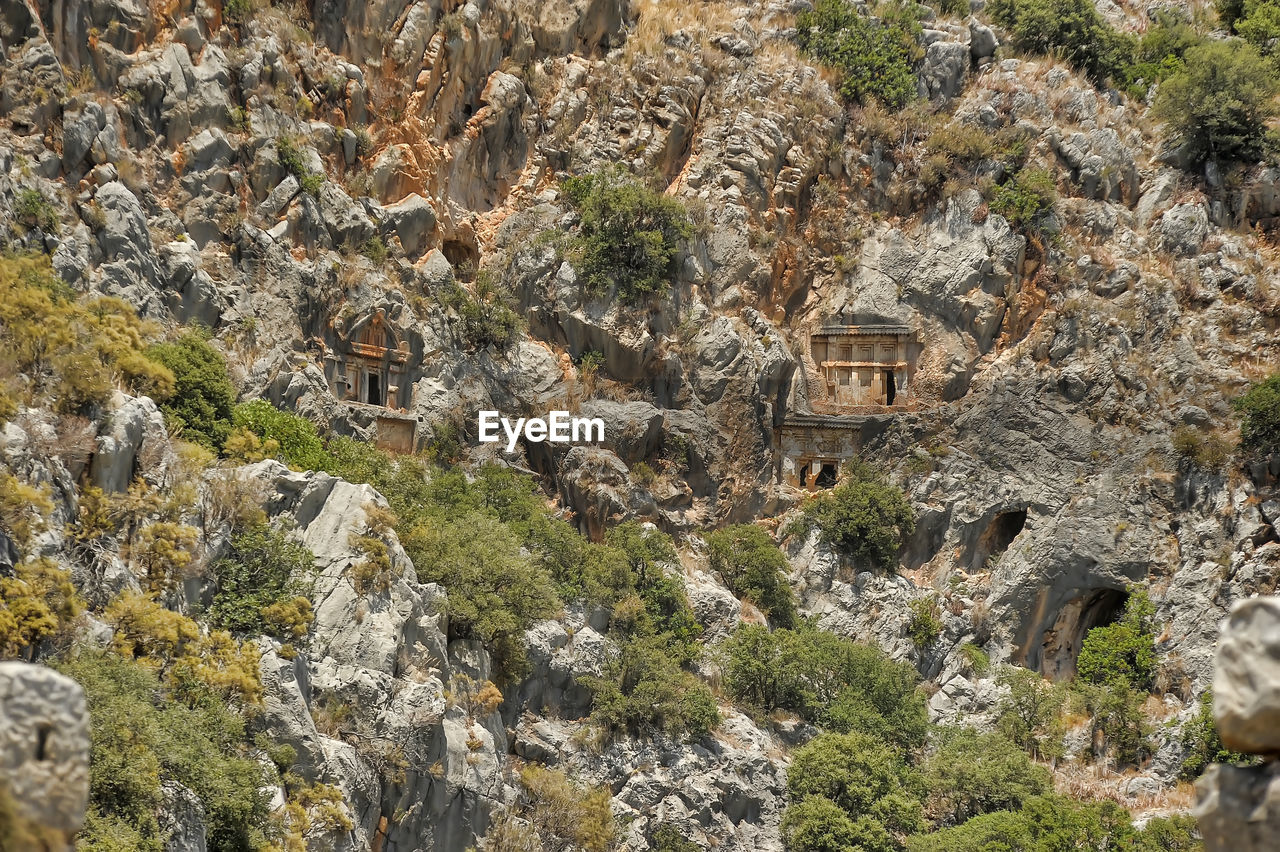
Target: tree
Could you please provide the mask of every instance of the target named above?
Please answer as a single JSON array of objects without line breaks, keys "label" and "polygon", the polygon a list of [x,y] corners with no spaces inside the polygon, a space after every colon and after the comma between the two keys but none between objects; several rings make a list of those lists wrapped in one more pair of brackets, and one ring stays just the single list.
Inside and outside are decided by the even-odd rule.
[{"label": "tree", "polygon": [[924,697],[918,688],[918,673],[908,664],[892,660],[880,649],[810,628],[772,631],[757,625],[741,625],[724,644],[724,685],[734,698],[761,715],[780,708],[794,711],[807,721],[841,733],[858,732],[872,735],[904,751],[923,744],[929,722]]},{"label": "tree", "polygon": [[999,673],[998,682],[1010,691],[997,707],[997,730],[1035,757],[1055,757],[1061,750],[1061,738],[1057,722],[1065,697],[1062,688],[1048,682],[1036,672],[1022,668],[1008,666]]},{"label": "tree", "polygon": [[847,852],[856,847],[860,834],[853,820],[836,804],[821,796],[810,796],[786,808],[781,824],[781,830],[787,852]]},{"label": "tree", "polygon": [[1232,403],[1241,416],[1241,431],[1240,446],[1243,451],[1256,454],[1261,456],[1280,451],[1280,373],[1276,373],[1251,387],[1249,391]]},{"label": "tree", "polygon": [[979,733],[969,728],[944,728],[939,731],[937,748],[929,755],[924,766],[925,783],[930,792],[927,809],[930,816],[945,825],[959,824],[976,815],[999,810],[1015,810],[1031,797],[1046,794],[1052,791],[1051,774],[1046,768],[1032,763],[1025,752],[1008,738],[996,732]]},{"label": "tree", "polygon": [[1153,684],[1156,664],[1152,623],[1154,608],[1145,590],[1135,589],[1131,591],[1122,618],[1114,624],[1098,626],[1088,632],[1082,645],[1077,664],[1079,677],[1088,683],[1105,684],[1121,681],[1134,688],[1148,691]]},{"label": "tree", "polygon": [[235,395],[223,356],[211,345],[206,335],[189,330],[175,341],[153,345],[147,351],[147,356],[169,368],[175,379],[174,394],[161,406],[173,431],[184,438],[216,451],[221,449],[230,431]]},{"label": "tree", "polygon": [[922,27],[906,7],[885,9],[889,14],[882,18],[873,18],[863,14],[850,0],[817,0],[812,10],[801,12],[797,17],[797,42],[803,51],[840,74],[839,91],[846,100],[864,104],[875,99],[891,109],[898,109],[917,96],[917,86],[911,65],[922,55],[917,44]]},{"label": "tree", "polygon": [[769,535],[759,527],[749,523],[729,527],[712,533],[707,539],[712,570],[717,572],[735,595],[753,602],[779,627],[790,628],[796,625],[797,615],[794,598],[786,579],[788,565],[785,557]]},{"label": "tree", "polygon": [[300,638],[306,634],[311,620],[311,603],[305,596],[306,586],[304,581],[314,569],[313,556],[305,546],[293,540],[284,531],[263,524],[243,531],[232,538],[230,552],[212,566],[212,572],[217,581],[217,591],[209,610],[209,622],[217,627],[240,632],[266,633],[290,639]]},{"label": "tree", "polygon": [[1131,42],[1107,24],[1090,0],[991,0],[985,8],[995,23],[1009,31],[1014,44],[1020,49],[1041,54],[1057,53],[1074,66],[1083,70],[1096,82],[1101,83],[1116,72],[1132,52]]},{"label": "tree", "polygon": [[1274,100],[1280,86],[1270,66],[1250,45],[1238,42],[1209,42],[1187,50],[1183,67],[1171,75],[1161,84],[1153,109],[1156,118],[1168,123],[1173,134],[1183,143],[1195,161],[1253,159],[1262,152],[1267,122],[1278,113]]},{"label": "tree", "polygon": [[575,267],[590,290],[606,292],[615,285],[624,301],[635,302],[664,292],[676,272],[675,261],[681,243],[691,238],[693,230],[683,205],[677,200],[650,189],[619,166],[592,174],[569,178],[563,185],[564,196],[580,216],[578,233],[570,242],[570,255]]},{"label": "tree", "polygon": [[914,531],[914,513],[901,490],[885,482],[875,471],[865,465],[855,464],[849,471],[845,480],[828,494],[812,498],[804,505],[802,518],[786,532],[806,531],[816,525],[825,542],[857,560],[867,562],[886,571],[895,568],[898,551],[904,538]]}]

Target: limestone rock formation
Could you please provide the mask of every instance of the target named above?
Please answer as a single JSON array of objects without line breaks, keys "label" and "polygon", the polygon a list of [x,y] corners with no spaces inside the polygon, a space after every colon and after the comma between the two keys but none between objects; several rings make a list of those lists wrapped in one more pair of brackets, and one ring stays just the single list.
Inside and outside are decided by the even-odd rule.
[{"label": "limestone rock formation", "polygon": [[21,839],[49,850],[73,848],[73,837],[84,823],[89,791],[89,720],[83,689],[74,681],[46,667],[18,662],[0,662],[0,796],[6,799],[2,806],[14,816],[13,836],[5,840],[21,843]]}]

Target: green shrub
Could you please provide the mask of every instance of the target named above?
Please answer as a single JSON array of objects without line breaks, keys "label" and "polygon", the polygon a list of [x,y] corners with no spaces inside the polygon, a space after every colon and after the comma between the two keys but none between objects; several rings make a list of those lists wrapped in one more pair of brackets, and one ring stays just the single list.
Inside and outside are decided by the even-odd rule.
[{"label": "green shrub", "polygon": [[1080,678],[1090,683],[1105,684],[1121,681],[1137,689],[1148,690],[1152,687],[1155,671],[1154,633],[1152,623],[1154,608],[1145,590],[1135,589],[1130,592],[1123,616],[1116,623],[1093,628],[1086,635],[1078,658],[1077,669]]},{"label": "green shrub", "polygon": [[306,634],[311,618],[299,620],[286,618],[290,611],[302,615],[310,616],[310,603],[305,596],[308,588],[307,580],[314,569],[314,556],[306,547],[290,538],[284,531],[264,524],[241,532],[232,538],[230,552],[211,567],[218,589],[209,610],[209,621],[213,626],[229,630],[256,634],[265,633],[287,639],[298,639]]},{"label": "green shrub", "polygon": [[794,597],[787,582],[788,564],[785,557],[769,535],[763,529],[750,524],[732,526],[712,533],[707,538],[711,569],[719,574],[730,591],[740,598],[751,600],[779,627],[790,628],[795,626],[798,618]]},{"label": "green shrub", "polygon": [[676,273],[675,261],[681,243],[690,239],[694,233],[682,202],[649,188],[619,166],[594,173],[570,178],[563,183],[563,195],[580,216],[578,231],[570,242],[570,257],[588,289],[597,293],[606,293],[615,286],[624,301],[634,303],[664,292]]},{"label": "green shrub", "polygon": [[865,850],[861,842],[868,833],[859,826],[836,804],[821,796],[809,796],[799,802],[791,804],[785,809],[781,825],[781,831],[785,847],[790,852],[847,852],[854,849]]},{"label": "green shrub", "polygon": [[789,798],[795,804],[814,796],[833,803],[853,822],[862,848],[891,850],[898,846],[891,838],[920,830],[924,822],[920,797],[923,792],[918,775],[904,763],[899,751],[878,737],[856,732],[844,734],[822,734],[797,750],[787,773]]},{"label": "green shrub", "polygon": [[1210,763],[1224,763],[1250,765],[1258,761],[1257,757],[1229,750],[1224,747],[1214,721],[1212,690],[1206,690],[1201,697],[1197,715],[1184,725],[1182,731],[1182,745],[1186,752],[1181,768],[1180,777],[1186,780],[1193,780],[1201,775]]},{"label": "green shrub", "polygon": [[1263,152],[1267,122],[1277,114],[1275,96],[1280,86],[1270,65],[1249,44],[1210,42],[1187,50],[1182,67],[1162,82],[1153,109],[1155,118],[1167,122],[1175,137],[1184,144],[1195,161],[1253,159]]},{"label": "green shrub", "polygon": [[1220,471],[1230,456],[1230,447],[1226,441],[1212,432],[1202,430],[1195,427],[1185,426],[1175,430],[1171,438],[1171,443],[1177,455],[1190,461],[1197,467],[1206,471]]},{"label": "green shrub", "polygon": [[668,823],[663,823],[656,828],[648,838],[650,852],[702,852],[702,847],[695,843],[683,837],[678,830]]},{"label": "green shrub", "polygon": [[1244,16],[1234,22],[1234,31],[1253,46],[1261,56],[1271,57],[1275,55],[1280,39],[1280,4],[1273,0],[1246,0],[1244,7]]},{"label": "green shrub", "polygon": [[943,627],[941,619],[941,609],[937,601],[932,598],[918,598],[911,601],[909,605],[912,615],[907,627],[907,635],[917,649],[922,650],[934,644],[941,634]]},{"label": "green shrub", "polygon": [[1121,849],[1134,835],[1128,813],[1115,802],[1084,803],[1053,795],[1030,798],[1018,811],[998,811],[974,817],[961,825],[932,833],[913,836],[906,842],[908,852],[977,852],[981,850],[1068,850]]},{"label": "green shrub", "polygon": [[1075,691],[1083,700],[1085,708],[1092,718],[1092,729],[1095,758],[1108,758],[1119,766],[1138,766],[1155,751],[1149,739],[1152,730],[1146,719],[1143,706],[1148,693],[1133,688],[1122,678],[1111,678],[1103,684],[1077,683],[1073,685]]},{"label": "green shrub", "polygon": [[175,341],[153,345],[146,351],[147,357],[165,366],[173,374],[175,381],[173,395],[161,406],[172,433],[184,439],[216,451],[221,449],[230,431],[235,394],[223,356],[211,345],[205,335],[196,331],[188,331]]},{"label": "green shrub", "polygon": [[279,410],[266,400],[260,399],[234,406],[231,422],[237,427],[245,427],[261,439],[275,441],[278,445],[280,456],[289,466],[301,470],[323,470],[329,466],[330,461],[315,425],[310,421],[296,414]]},{"label": "green shrub", "polygon": [[771,631],[756,625],[741,625],[724,644],[723,678],[726,690],[739,703],[762,715],[778,709],[791,710],[810,722],[838,732],[863,732],[907,750],[923,744],[928,724],[924,695],[918,688],[918,673],[908,664],[891,660],[879,649],[811,628]]},{"label": "green shrub", "polygon": [[1280,373],[1276,373],[1265,380],[1252,386],[1249,391],[1233,403],[1234,409],[1241,414],[1241,431],[1240,446],[1242,451],[1260,456],[1280,451]]},{"label": "green shrub", "polygon": [[562,771],[531,764],[520,771],[520,781],[525,793],[518,807],[495,812],[493,823],[484,837],[483,848],[497,852],[536,849],[571,849],[583,852],[604,852],[616,848],[618,829],[610,809],[610,792],[608,788],[583,789]]},{"label": "green shrub", "polygon": [[865,562],[888,572],[896,566],[898,552],[904,538],[914,531],[914,514],[902,491],[886,482],[869,467],[859,464],[853,466],[846,479],[829,493],[811,498],[804,504],[802,518],[787,529],[785,533],[805,532],[816,526],[825,542],[860,562]]},{"label": "green shrub", "polygon": [[303,150],[291,136],[279,136],[276,141],[277,156],[280,164],[287,172],[297,178],[302,190],[313,196],[317,195],[325,180],[325,174],[312,172],[308,166]]},{"label": "green shrub", "polygon": [[37,227],[48,233],[56,233],[59,225],[58,209],[36,189],[25,189],[19,193],[15,203],[14,212],[17,219],[27,225],[33,227]]},{"label": "green shrub", "polygon": [[600,677],[584,677],[579,681],[593,692],[592,721],[609,730],[626,730],[638,734],[651,734],[660,730],[674,736],[697,740],[706,735],[719,721],[717,705],[708,687],[690,673],[682,669],[678,650],[674,653],[669,637],[662,635],[648,635],[624,641],[617,656],[609,661]]},{"label": "green shrub", "polygon": [[266,846],[269,825],[264,770],[248,752],[243,719],[217,699],[188,704],[174,700],[147,666],[109,652],[83,652],[57,667],[84,687],[88,703],[91,732],[89,813],[85,830],[86,848],[122,848],[158,852],[165,848],[166,835],[158,824],[162,780],[175,781],[192,791],[203,805],[208,833],[208,848],[214,852],[233,852]]},{"label": "green shrub", "polygon": [[16,256],[0,254],[0,393],[7,401],[0,415],[12,416],[18,401],[34,406],[50,406],[63,413],[73,414],[106,402],[116,384],[163,402],[174,390],[174,377],[170,371],[150,357],[144,341],[158,330],[151,324],[138,320],[132,308],[117,298],[101,297],[80,302],[54,271],[47,256]]},{"label": "green shrub", "polygon": [[1205,847],[1195,817],[1189,814],[1180,814],[1170,817],[1156,817],[1149,820],[1142,830],[1136,832],[1126,845],[1120,847],[1128,852],[1203,852]]},{"label": "green shrub", "polygon": [[1031,762],[1024,750],[1011,740],[996,732],[980,733],[968,728],[944,728],[939,731],[937,748],[925,760],[923,771],[929,795],[927,810],[930,817],[944,825],[955,825],[980,814],[1000,810],[1015,810],[1032,797],[1052,792],[1052,776],[1048,769]]},{"label": "green shrub", "polygon": [[512,294],[486,271],[482,271],[477,277],[471,292],[454,283],[445,294],[444,303],[456,312],[459,318],[461,334],[466,342],[475,348],[484,348],[492,346],[500,350],[508,348],[524,326],[517,304]]},{"label": "green shrub", "polygon": [[892,109],[898,109],[917,96],[917,83],[911,67],[921,54],[918,44],[921,27],[913,15],[903,7],[885,9],[885,17],[877,19],[862,14],[850,0],[817,0],[812,10],[797,14],[797,41],[801,49],[819,62],[836,70],[840,76],[839,91],[846,100],[863,104],[875,100]]},{"label": "green shrub", "polygon": [[1058,756],[1062,750],[1062,731],[1059,719],[1066,697],[1063,687],[1048,682],[1037,672],[1007,665],[1000,673],[997,682],[1009,690],[1008,694],[997,706],[997,730],[1033,756],[1047,758]]},{"label": "green shrub", "polygon": [[520,658],[522,632],[539,620],[557,615],[560,605],[550,577],[521,553],[521,542],[510,529],[491,516],[475,510],[459,513],[454,521],[430,520],[407,531],[403,541],[411,549],[420,582],[438,582],[448,590],[449,632],[452,637],[477,637],[509,660]]},{"label": "green shrub", "polygon": [[1015,229],[1035,229],[1040,227],[1048,213],[1052,211],[1057,198],[1056,186],[1051,175],[1045,170],[1024,168],[1009,180],[993,189],[989,202],[991,212],[1004,216]]},{"label": "green shrub", "polygon": [[1152,23],[1147,31],[1136,43],[1132,58],[1124,67],[1120,82],[1134,98],[1145,98],[1150,86],[1166,78],[1182,66],[1186,51],[1204,42],[1203,38],[1194,28],[1184,12],[1170,8],[1155,10]]},{"label": "green shrub", "polygon": [[971,643],[964,643],[959,650],[970,672],[977,677],[984,677],[989,673],[991,664],[989,655],[978,645]]},{"label": "green shrub", "polygon": [[1090,0],[991,0],[984,9],[996,24],[1007,30],[1016,48],[1035,53],[1057,55],[1088,74],[1095,82],[1102,83],[1117,72],[1132,52],[1132,41],[1108,25]]}]

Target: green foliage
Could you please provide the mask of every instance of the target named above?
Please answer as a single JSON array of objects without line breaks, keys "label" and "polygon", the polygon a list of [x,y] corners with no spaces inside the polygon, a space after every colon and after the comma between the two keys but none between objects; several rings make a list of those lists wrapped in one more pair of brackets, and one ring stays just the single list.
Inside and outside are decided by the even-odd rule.
[{"label": "green foliage", "polygon": [[980,814],[1001,810],[1015,810],[1032,797],[1052,792],[1052,776],[1047,768],[1032,763],[1025,751],[1007,737],[995,732],[980,733],[968,728],[944,728],[939,731],[937,748],[926,759],[923,771],[929,795],[927,810],[930,817],[944,825],[955,825]]},{"label": "green foliage", "polygon": [[1201,697],[1197,715],[1187,722],[1182,728],[1182,745],[1186,752],[1181,768],[1180,776],[1187,780],[1193,780],[1201,775],[1210,763],[1227,763],[1241,765],[1250,765],[1258,761],[1257,757],[1229,750],[1224,747],[1214,721],[1212,705],[1213,699],[1211,690],[1206,690]]},{"label": "green foliage", "polygon": [[1148,693],[1134,689],[1122,678],[1113,678],[1102,684],[1076,683],[1074,687],[1092,718],[1092,728],[1095,758],[1108,758],[1118,766],[1139,765],[1154,752],[1149,738],[1152,731],[1142,708]]},{"label": "green foliage", "polygon": [[922,55],[918,44],[921,28],[914,16],[904,7],[886,9],[879,20],[861,13],[850,0],[817,0],[812,10],[797,14],[797,42],[804,52],[823,64],[835,69],[840,75],[839,91],[846,100],[863,104],[876,100],[891,109],[899,109],[917,96],[917,82],[911,66]]},{"label": "green foliage", "polygon": [[802,518],[786,530],[787,535],[817,527],[826,543],[860,562],[866,562],[887,572],[896,566],[898,551],[904,538],[914,531],[914,514],[902,491],[884,480],[880,475],[865,465],[855,464],[841,483],[829,493],[811,498],[804,504]]},{"label": "green foliage", "polygon": [[325,180],[325,174],[311,171],[309,167],[303,150],[293,138],[288,135],[277,137],[276,144],[278,161],[285,171],[297,178],[302,190],[313,196],[317,195]]},{"label": "green foliage", "polygon": [[1034,756],[1048,758],[1060,755],[1062,750],[1062,733],[1059,717],[1065,701],[1065,691],[1061,686],[1049,683],[1035,671],[1009,666],[1000,671],[998,682],[1009,689],[1009,693],[997,707],[997,731]]},{"label": "green foliage", "polygon": [[1277,112],[1275,97],[1280,86],[1270,65],[1249,44],[1218,42],[1209,42],[1186,50],[1183,66],[1162,82],[1153,109],[1155,118],[1168,123],[1170,130],[1183,143],[1195,161],[1249,159],[1257,157],[1263,150],[1267,123]]},{"label": "green foliage", "polygon": [[305,596],[306,580],[314,569],[314,557],[306,547],[290,538],[285,531],[264,524],[247,529],[232,537],[230,552],[212,566],[212,573],[217,582],[217,591],[209,610],[209,622],[216,627],[239,632],[257,634],[264,633],[294,640],[306,635],[310,621],[311,605]]},{"label": "green foliage", "polygon": [[943,626],[941,619],[941,609],[937,601],[930,597],[913,599],[909,605],[912,615],[907,627],[907,635],[915,647],[922,650],[934,644],[940,636]]},{"label": "green foliage", "polygon": [[1184,12],[1171,8],[1155,10],[1152,23],[1145,34],[1136,42],[1131,60],[1126,64],[1120,77],[1123,85],[1133,97],[1144,98],[1150,86],[1164,79],[1182,67],[1185,55],[1188,50],[1204,42],[1204,38],[1197,32]]},{"label": "green foliage", "polygon": [[360,247],[360,253],[370,260],[376,266],[382,266],[386,262],[388,255],[388,249],[384,241],[381,236],[375,234],[364,242]]},{"label": "green foliage", "polygon": [[85,652],[57,667],[85,688],[91,725],[90,804],[84,838],[84,849],[129,849],[160,852],[166,839],[157,822],[157,811],[162,802],[161,780],[172,780],[190,789],[203,803],[208,829],[208,848],[214,852],[237,852],[265,847],[269,822],[263,768],[247,752],[243,719],[218,699],[187,703],[176,700],[145,665],[107,652]]},{"label": "green foliage", "polygon": [[682,669],[679,658],[673,654],[669,638],[662,635],[648,635],[626,640],[617,656],[608,662],[601,677],[584,677],[580,681],[593,692],[593,721],[609,730],[626,730],[639,734],[650,734],[660,730],[674,736],[697,740],[706,735],[719,721],[717,705],[708,687],[690,673]]},{"label": "green foliage", "polygon": [[965,661],[970,672],[979,677],[984,677],[989,673],[991,664],[989,655],[978,645],[971,643],[964,643],[960,649],[961,655]]},{"label": "green foliage", "polygon": [[996,850],[1032,850],[1040,851],[1081,849],[1094,850],[1122,848],[1134,835],[1128,813],[1115,802],[1084,803],[1052,795],[1032,797],[1017,811],[998,811],[974,817],[961,825],[933,833],[914,836],[907,840],[907,852],[992,852]]},{"label": "green foliage", "polygon": [[1034,53],[1055,54],[1085,72],[1097,83],[1102,83],[1118,71],[1132,51],[1132,42],[1107,24],[1090,0],[991,0],[985,10],[996,24],[1008,31],[1015,47]]},{"label": "green foliage", "polygon": [[1233,406],[1241,417],[1241,431],[1240,446],[1242,451],[1261,456],[1280,451],[1280,373],[1276,373],[1251,387],[1248,392],[1234,402]]},{"label": "green foliage", "polygon": [[780,825],[785,847],[790,852],[846,852],[850,850],[863,848],[860,842],[865,835],[840,806],[821,796],[809,796],[799,802],[789,805],[786,809]]},{"label": "green foliage", "polygon": [[455,283],[446,291],[443,302],[458,314],[462,337],[474,348],[494,347],[502,351],[509,347],[524,326],[515,297],[486,271],[482,271],[477,277],[470,292]]},{"label": "green foliage", "polygon": [[664,292],[676,272],[675,260],[681,243],[693,237],[692,225],[681,202],[649,188],[620,166],[570,178],[563,183],[563,195],[580,215],[578,233],[570,240],[570,257],[588,289],[597,293],[606,293],[615,286],[624,302],[635,303]]},{"label": "green foliage", "polygon": [[252,11],[252,0],[226,0],[223,6],[223,14],[225,19],[230,22],[238,25],[244,23],[248,18]]},{"label": "green foliage", "polygon": [[162,406],[172,433],[216,451],[222,447],[230,431],[235,394],[223,356],[211,345],[205,334],[189,330],[176,340],[151,346],[146,353],[149,358],[163,365],[173,374],[175,381],[173,394]]},{"label": "green foliage", "polygon": [[1116,848],[1129,852],[1203,852],[1204,847],[1195,818],[1189,814],[1180,814],[1172,817],[1156,817],[1149,820],[1143,829],[1115,844]]},{"label": "green foliage", "polygon": [[14,208],[15,215],[18,220],[32,227],[37,227],[48,233],[57,233],[59,222],[58,212],[54,205],[41,194],[39,190],[33,189],[27,189],[20,192],[17,197]]},{"label": "green foliage", "polygon": [[1056,186],[1051,175],[1046,170],[1025,168],[1004,183],[993,188],[989,203],[991,212],[1004,216],[1015,229],[1037,229],[1042,225],[1045,218],[1052,210],[1057,198]]},{"label": "green foliage", "polygon": [[810,796],[821,797],[839,806],[850,819],[870,818],[876,824],[868,834],[879,834],[876,828],[898,835],[911,833],[923,827],[920,779],[903,761],[899,751],[879,737],[859,732],[842,734],[821,734],[796,751],[788,771],[788,791],[792,802],[798,802]]},{"label": "green foliage", "polygon": [[231,422],[237,427],[246,428],[261,439],[276,442],[280,458],[291,467],[301,470],[322,470],[329,466],[330,460],[316,427],[312,422],[294,413],[279,410],[263,398],[234,406]]},{"label": "green foliage", "polygon": [[1082,645],[1077,664],[1079,678],[1090,683],[1106,685],[1121,681],[1132,687],[1149,691],[1153,684],[1156,664],[1152,621],[1155,610],[1145,590],[1132,589],[1123,614],[1117,623],[1095,627],[1088,632]]},{"label": "green foliage", "polygon": [[131,307],[119,299],[104,296],[80,302],[54,272],[48,257],[0,255],[0,417],[13,415],[17,401],[36,406],[47,405],[63,413],[79,413],[92,406],[104,404],[116,384],[163,401],[174,389],[174,376],[145,352],[145,339],[157,331],[152,325],[138,320]]},{"label": "green foliage", "polygon": [[1220,471],[1230,456],[1231,449],[1228,443],[1214,433],[1191,426],[1187,426],[1176,429],[1171,438],[1171,443],[1176,453],[1181,457],[1188,460],[1197,467],[1206,471]]},{"label": "green foliage", "polygon": [[1275,0],[1245,0],[1243,7],[1244,16],[1234,22],[1233,30],[1254,47],[1262,56],[1271,57],[1275,55],[1280,41],[1280,3]]},{"label": "green foliage", "polygon": [[521,542],[512,530],[491,515],[473,510],[459,513],[453,520],[431,519],[407,531],[404,541],[411,551],[420,582],[438,582],[448,590],[449,629],[451,636],[472,636],[500,649],[519,643],[521,634],[537,621],[557,614],[560,605],[550,577],[521,552]]},{"label": "green foliage", "polygon": [[724,644],[724,685],[736,701],[763,715],[782,708],[796,712],[807,721],[838,732],[860,731],[904,749],[917,748],[924,742],[928,724],[924,694],[917,688],[918,675],[912,666],[889,659],[880,649],[811,628],[772,631],[757,625],[741,625]]},{"label": "green foliage", "polygon": [[702,847],[695,843],[683,837],[678,830],[668,823],[663,823],[654,830],[648,839],[650,852],[702,852]]},{"label": "green foliage", "polygon": [[788,565],[785,557],[769,535],[757,525],[745,524],[733,526],[711,533],[707,538],[711,568],[719,574],[730,591],[740,598],[749,600],[755,604],[779,627],[794,628],[798,618],[794,598],[787,580]]}]

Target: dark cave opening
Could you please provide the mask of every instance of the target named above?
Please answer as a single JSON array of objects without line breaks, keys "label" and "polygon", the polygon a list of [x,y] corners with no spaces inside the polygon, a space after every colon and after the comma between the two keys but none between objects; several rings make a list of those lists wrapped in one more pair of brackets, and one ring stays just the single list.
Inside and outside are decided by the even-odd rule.
[{"label": "dark cave opening", "polygon": [[816,486],[819,488],[832,488],[837,484],[838,478],[838,465],[834,462],[822,462],[816,480]]},{"label": "dark cave opening", "polygon": [[473,280],[479,259],[479,253],[475,247],[461,240],[445,240],[441,246],[441,250],[447,260],[453,268],[455,276],[461,281],[467,282]]},{"label": "dark cave opening", "polygon": [[980,537],[974,549],[970,562],[970,572],[984,571],[989,564],[1000,558],[1026,526],[1027,510],[1023,508],[1017,510],[1002,512],[992,519],[987,528]]},{"label": "dark cave opening", "polygon": [[1051,627],[1043,632],[1038,670],[1045,676],[1057,682],[1075,676],[1078,657],[1084,638],[1093,627],[1114,623],[1124,610],[1128,597],[1126,590],[1105,588],[1091,590],[1068,601],[1060,610]]}]

